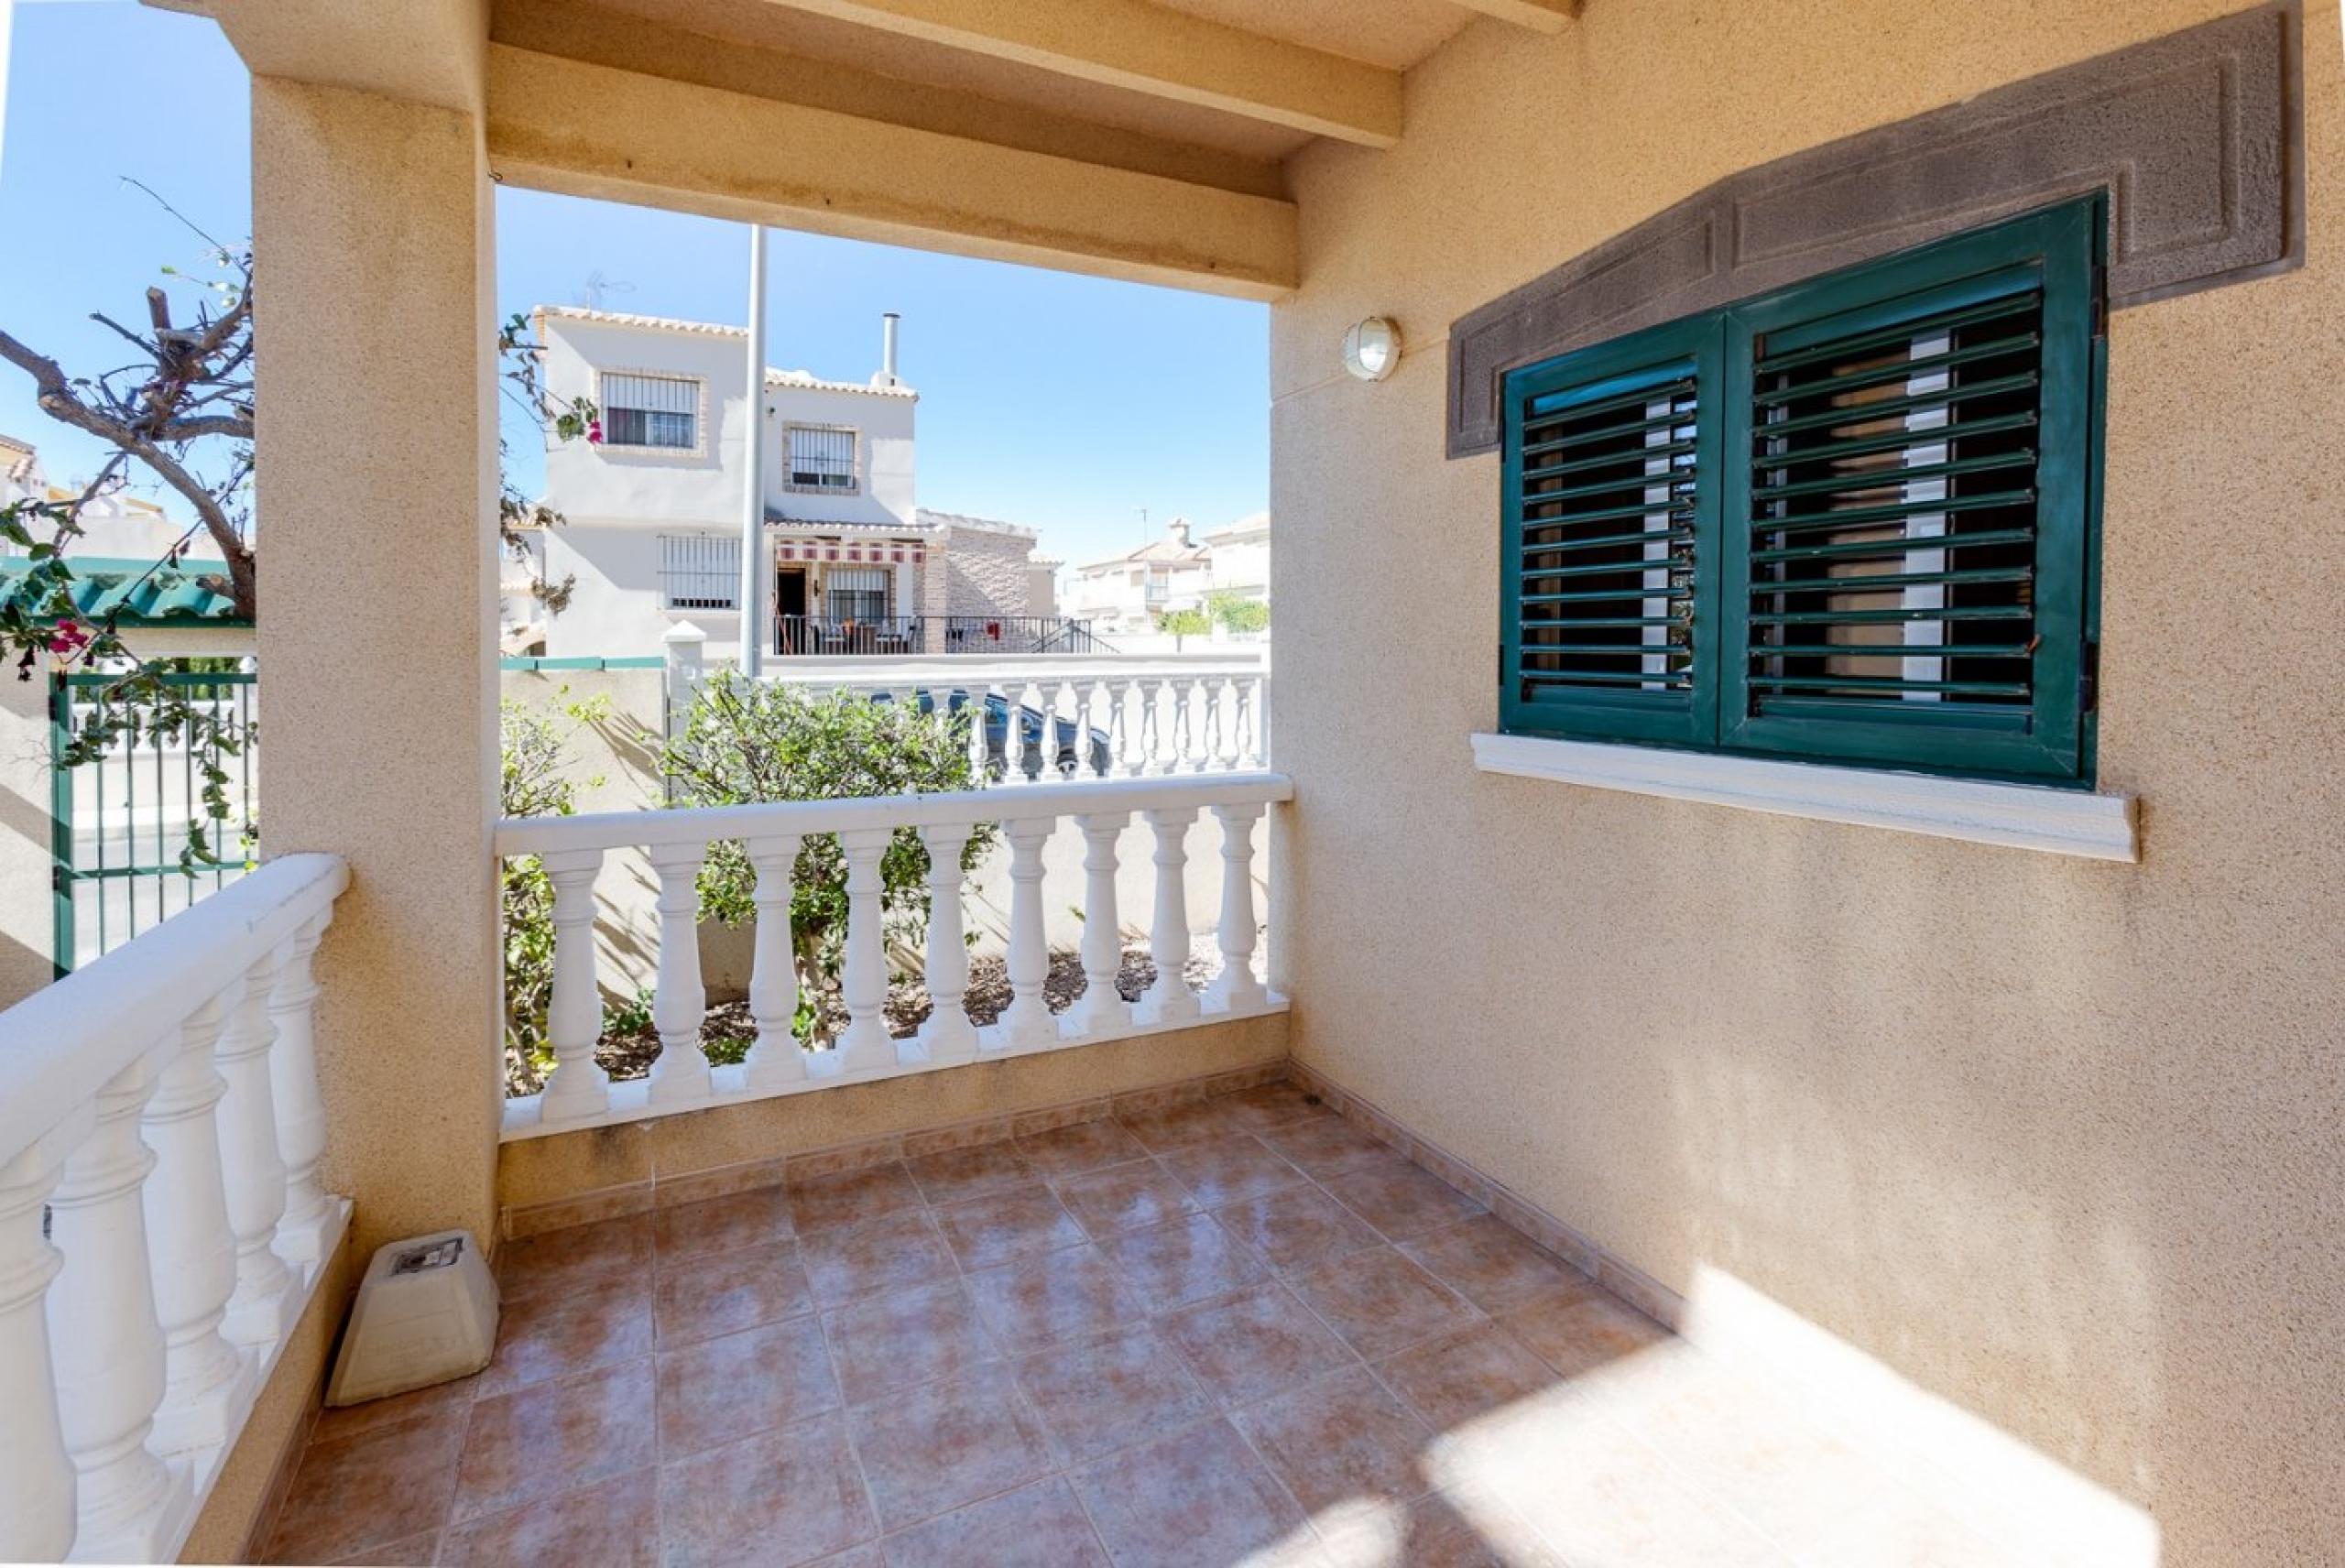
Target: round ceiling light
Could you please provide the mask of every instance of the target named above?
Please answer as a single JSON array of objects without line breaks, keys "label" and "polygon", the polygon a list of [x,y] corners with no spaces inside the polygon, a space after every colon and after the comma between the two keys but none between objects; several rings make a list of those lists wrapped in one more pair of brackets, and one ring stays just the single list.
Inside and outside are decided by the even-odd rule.
[{"label": "round ceiling light", "polygon": [[1401,336],[1398,327],[1391,319],[1380,316],[1368,318],[1353,325],[1345,335],[1343,346],[1343,367],[1354,377],[1368,381],[1380,381],[1389,377],[1397,367],[1401,355]]}]

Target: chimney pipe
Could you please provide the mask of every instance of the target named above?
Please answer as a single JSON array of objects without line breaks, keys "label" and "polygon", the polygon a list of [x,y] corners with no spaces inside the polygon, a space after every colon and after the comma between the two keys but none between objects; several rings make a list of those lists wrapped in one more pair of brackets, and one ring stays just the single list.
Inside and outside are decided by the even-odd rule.
[{"label": "chimney pipe", "polygon": [[883,312],[883,339],[881,377],[883,384],[892,386],[898,383],[898,341],[900,316],[896,311]]}]

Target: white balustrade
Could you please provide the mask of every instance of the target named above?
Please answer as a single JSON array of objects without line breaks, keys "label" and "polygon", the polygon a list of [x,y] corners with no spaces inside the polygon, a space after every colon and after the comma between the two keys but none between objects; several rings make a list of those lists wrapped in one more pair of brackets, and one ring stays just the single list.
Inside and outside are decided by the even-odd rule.
[{"label": "white balustrade", "polygon": [[174,1561],[347,1223],[349,1205],[317,1184],[326,1136],[311,1028],[318,990],[311,960],[347,873],[335,856],[281,856],[0,1016],[0,1557],[3,1561]]},{"label": "white balustrade", "polygon": [[[974,778],[1014,785],[1098,777],[1158,777],[1259,768],[1269,753],[1260,728],[1268,674],[1265,649],[1251,648],[1210,652],[1148,655],[1040,654],[1011,658],[932,654],[782,657],[768,662],[760,680],[816,693],[845,692],[867,699],[917,703],[924,693],[936,714],[948,714],[960,701]],[[687,626],[669,634],[667,675],[671,730],[681,725],[698,684],[712,677],[699,632]],[[988,699],[1000,701],[1005,719],[997,776]],[[1062,724],[1071,726],[1073,771],[1062,768],[1058,732]],[[1031,767],[1027,750],[1030,728],[1037,743]]]},{"label": "white balustrade", "polygon": [[[632,847],[644,850],[660,882],[660,950],[652,1016],[662,1047],[649,1079],[609,1084],[604,1107],[583,1118],[555,1113],[555,1090],[574,1057],[558,1041],[559,1066],[543,1094],[507,1101],[505,1135],[509,1139],[879,1078],[1285,1007],[1250,971],[1256,943],[1252,825],[1292,791],[1283,776],[1258,771],[1132,779],[1031,779],[1009,791],[996,789],[505,821],[496,833],[498,855],[539,855],[550,868]],[[699,1040],[707,1006],[700,971],[695,874],[714,844],[744,843],[757,876],[749,1004],[758,1040],[743,1064],[711,1069]],[[847,915],[839,996],[845,1025],[807,1050],[791,1033],[800,999],[791,895],[794,865],[807,840],[834,835],[845,862]],[[979,1029],[966,1012],[969,964],[963,909],[965,848],[982,829],[1007,845],[1010,920],[1006,966],[1011,997],[998,1019]],[[933,1009],[918,1032],[899,1040],[889,1029],[885,859],[898,833],[912,830],[927,848],[925,952],[920,959]],[[1083,835],[1084,924],[1079,953],[1085,988],[1063,1016],[1050,1009],[1043,850],[1065,819]],[[1117,991],[1123,948],[1117,888],[1120,839],[1137,813],[1153,832],[1155,887],[1148,938],[1158,977],[1137,1007]],[[1221,822],[1224,887],[1219,941],[1226,969],[1201,996],[1188,987],[1187,834],[1207,809]],[[592,994],[594,954],[583,940],[556,942],[555,996]]]}]

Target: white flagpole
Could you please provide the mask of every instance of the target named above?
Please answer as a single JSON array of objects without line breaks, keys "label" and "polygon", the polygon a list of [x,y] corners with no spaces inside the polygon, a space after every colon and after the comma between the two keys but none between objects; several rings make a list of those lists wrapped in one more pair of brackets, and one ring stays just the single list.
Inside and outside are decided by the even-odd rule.
[{"label": "white flagpole", "polygon": [[750,288],[748,314],[747,421],[743,447],[746,474],[743,507],[739,614],[740,628],[738,667],[744,675],[754,679],[760,674],[766,626],[764,611],[769,583],[766,569],[763,490],[765,438],[763,392],[767,306],[765,232],[761,223],[750,225]]}]

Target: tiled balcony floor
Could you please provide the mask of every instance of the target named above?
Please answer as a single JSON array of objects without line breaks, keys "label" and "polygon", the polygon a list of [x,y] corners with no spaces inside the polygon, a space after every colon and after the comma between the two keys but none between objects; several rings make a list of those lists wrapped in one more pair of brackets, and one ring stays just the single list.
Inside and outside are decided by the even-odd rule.
[{"label": "tiled balcony floor", "polygon": [[2005,1561],[1836,1442],[1795,1427],[1775,1404],[1291,1086],[1279,1083],[1122,1123],[1107,1121],[526,1238],[505,1249],[503,1331],[493,1367],[472,1380],[322,1417],[270,1540],[278,1563],[593,1564],[1812,1564],[1818,1568],[1951,1568]]}]

